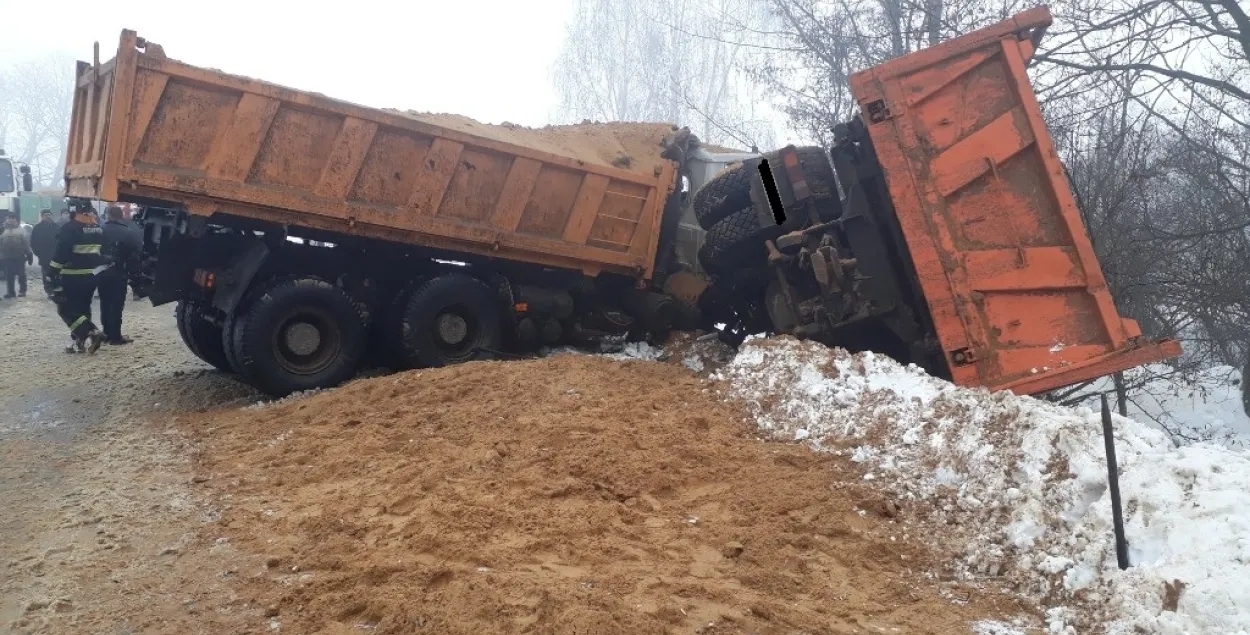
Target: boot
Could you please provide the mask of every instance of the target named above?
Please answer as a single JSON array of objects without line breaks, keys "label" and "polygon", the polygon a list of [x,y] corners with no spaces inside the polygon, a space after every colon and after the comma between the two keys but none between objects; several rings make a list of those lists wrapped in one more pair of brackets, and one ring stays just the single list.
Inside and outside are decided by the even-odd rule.
[{"label": "boot", "polygon": [[93,355],[98,351],[104,340],[104,335],[98,330],[93,330],[86,336],[86,353],[89,355]]}]

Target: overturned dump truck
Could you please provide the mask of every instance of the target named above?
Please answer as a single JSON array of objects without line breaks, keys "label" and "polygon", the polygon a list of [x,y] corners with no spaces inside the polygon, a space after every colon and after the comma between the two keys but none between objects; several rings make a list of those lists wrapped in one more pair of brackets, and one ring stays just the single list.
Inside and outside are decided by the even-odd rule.
[{"label": "overturned dump truck", "polygon": [[[880,350],[960,382],[1032,393],[1177,354],[1175,343],[1143,342],[1135,326],[1115,312],[1022,70],[1047,15],[1032,13],[855,76],[864,115],[844,127],[831,153],[819,148],[787,148],[731,168],[692,193],[688,167],[700,144],[687,130],[664,124],[590,124],[539,129],[485,125],[459,117],[373,109],[167,59],[161,47],[124,30],[115,59],[79,63],[65,179],[68,196],[142,204],[145,265],[131,283],[156,305],[176,302],[179,333],[196,356],[274,395],[336,385],[371,361],[402,369],[521,354],[549,344],[662,337],[670,329],[721,324],[727,340],[749,332],[783,332],[842,346]],[[678,224],[687,201],[707,233],[697,254],[711,282],[679,267]],[[758,169],[766,159],[785,220],[774,214]]]},{"label": "overturned dump truck", "polygon": [[736,338],[765,329],[853,349],[883,352],[958,383],[1035,394],[1181,354],[1178,342],[1145,340],[1137,324],[1118,315],[1027,76],[1026,67],[1052,18],[1044,6],[997,24],[853,75],[850,84],[861,113],[836,129],[832,148],[787,148],[723,172],[694,193],[694,213],[708,233],[698,256],[715,281],[702,298],[708,318],[725,321]]}]

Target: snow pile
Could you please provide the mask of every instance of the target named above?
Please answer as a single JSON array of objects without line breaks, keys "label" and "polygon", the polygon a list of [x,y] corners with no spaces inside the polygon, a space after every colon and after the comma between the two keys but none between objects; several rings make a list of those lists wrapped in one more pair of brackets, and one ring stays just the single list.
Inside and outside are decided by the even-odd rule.
[{"label": "snow pile", "polygon": [[[1241,372],[1225,365],[1199,371],[1191,375],[1177,373],[1165,365],[1152,365],[1126,372],[1128,385],[1136,387],[1130,393],[1128,404],[1129,417],[1139,421],[1155,423],[1168,432],[1178,444],[1206,441],[1240,447],[1250,447],[1250,417],[1246,414],[1241,398]],[[1113,391],[1113,384],[1108,378],[1095,382],[1091,389],[1095,391]]]},{"label": "snow pile", "polygon": [[897,494],[905,517],[923,525],[910,535],[922,535],[950,558],[950,570],[940,573],[968,580],[996,579],[1047,606],[1047,631],[1054,633],[1092,632],[1104,624],[1110,633],[1250,633],[1250,536],[1250,453],[1200,443],[1177,450],[1165,433],[1151,425],[1116,417],[1116,439],[1132,569],[1122,573],[1116,567],[1100,416],[1087,408],[1069,409],[1010,394],[960,388],[870,352],[858,356],[789,338],[748,341],[730,364],[714,377],[753,408],[759,426],[779,438],[804,440],[817,448],[847,454],[866,469],[865,479],[876,481]]}]

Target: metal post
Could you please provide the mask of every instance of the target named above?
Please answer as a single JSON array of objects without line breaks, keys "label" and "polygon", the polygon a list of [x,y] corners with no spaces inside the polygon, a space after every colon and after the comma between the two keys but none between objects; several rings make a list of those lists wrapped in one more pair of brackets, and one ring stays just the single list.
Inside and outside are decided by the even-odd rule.
[{"label": "metal post", "polygon": [[1128,417],[1127,406],[1127,394],[1125,385],[1123,372],[1116,372],[1113,376],[1117,397],[1117,409],[1120,416]]},{"label": "metal post", "polygon": [[1109,487],[1111,499],[1117,561],[1119,568],[1123,570],[1129,568],[1128,546],[1125,534],[1118,477],[1118,466],[1115,453],[1113,430],[1110,406],[1106,393],[1101,393],[1102,419],[1108,469]]}]

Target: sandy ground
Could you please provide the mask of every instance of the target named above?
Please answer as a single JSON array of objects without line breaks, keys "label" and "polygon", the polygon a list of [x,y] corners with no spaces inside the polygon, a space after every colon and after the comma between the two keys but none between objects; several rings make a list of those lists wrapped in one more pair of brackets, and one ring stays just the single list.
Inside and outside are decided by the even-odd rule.
[{"label": "sandy ground", "polygon": [[901,535],[897,506],[866,487],[848,464],[797,445],[759,441],[735,406],[718,401],[713,389],[677,359],[661,364],[571,355],[522,362],[484,363],[361,380],[342,389],[258,407],[253,392],[195,360],[179,343],[169,308],[129,303],[125,329],[137,342],[88,357],[63,354],[64,330],[37,288],[30,298],[0,304],[6,330],[0,388],[0,632],[27,633],[660,633],[967,633],[970,621],[1013,614],[1019,607],[982,592],[937,581],[922,540]]}]

